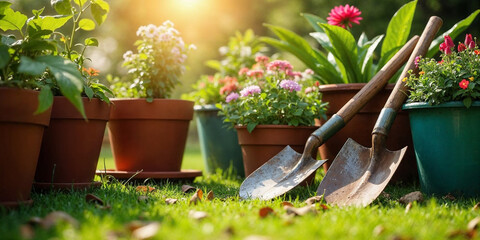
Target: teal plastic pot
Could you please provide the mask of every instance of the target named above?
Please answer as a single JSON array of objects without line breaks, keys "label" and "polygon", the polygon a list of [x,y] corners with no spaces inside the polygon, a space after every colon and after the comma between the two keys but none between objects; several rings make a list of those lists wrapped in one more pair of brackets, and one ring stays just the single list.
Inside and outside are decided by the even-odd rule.
[{"label": "teal plastic pot", "polygon": [[195,106],[194,108],[200,145],[205,166],[208,173],[214,173],[218,167],[219,168],[226,172],[231,167],[232,167],[234,174],[244,178],[244,171],[241,148],[238,142],[237,132],[230,125],[223,122],[223,117],[218,116],[219,108],[215,107],[215,105],[205,105],[203,106]]},{"label": "teal plastic pot", "polygon": [[426,103],[411,103],[403,105],[403,109],[409,111],[409,118],[417,162],[421,187],[423,192],[428,194],[443,195],[450,193],[455,195],[474,196],[480,196],[480,100],[473,103],[471,107],[467,109],[462,102],[450,102],[439,105],[431,106]]}]

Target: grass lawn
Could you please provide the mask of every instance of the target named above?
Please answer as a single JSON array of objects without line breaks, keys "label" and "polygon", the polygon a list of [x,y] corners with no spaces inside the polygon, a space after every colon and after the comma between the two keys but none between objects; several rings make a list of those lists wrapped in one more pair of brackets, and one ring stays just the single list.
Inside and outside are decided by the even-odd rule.
[{"label": "grass lawn", "polygon": [[[155,187],[155,191],[147,194],[136,190],[135,184],[116,181],[115,179],[103,179],[103,186],[98,189],[70,193],[58,192],[33,194],[34,205],[11,211],[0,209],[0,239],[22,239],[21,231],[26,236],[33,234],[35,239],[129,239],[151,233],[154,239],[447,239],[459,230],[465,230],[470,220],[480,216],[480,209],[472,209],[480,199],[455,199],[427,197],[423,203],[413,203],[409,211],[397,201],[401,196],[412,191],[419,190],[419,186],[388,186],[383,195],[372,204],[364,208],[354,207],[340,208],[330,205],[326,211],[319,202],[315,206],[315,212],[300,216],[290,216],[282,206],[282,201],[289,201],[296,207],[306,206],[305,200],[313,195],[324,173],[319,171],[314,184],[309,187],[300,187],[285,195],[272,201],[240,200],[237,192],[242,181],[219,173],[198,178],[191,185],[206,193],[213,190],[215,197],[212,201],[203,200],[195,205],[189,203],[193,192],[183,193],[181,189],[182,183],[161,183],[149,182],[140,184]],[[28,227],[27,222],[33,217],[44,217],[53,211],[62,211],[73,217],[78,224],[60,222],[47,229],[40,226]],[[189,146],[183,168],[203,169],[198,149]],[[106,209],[85,201],[85,196],[91,192],[111,207]],[[264,207],[271,207],[275,213],[262,218],[258,212]],[[177,203],[170,205],[166,203],[167,198],[177,199]],[[105,155],[107,168],[112,166],[113,161]],[[195,215],[199,212],[206,213],[206,217],[200,220]],[[150,225],[133,232],[138,226]],[[459,235],[457,239],[466,239]]]}]

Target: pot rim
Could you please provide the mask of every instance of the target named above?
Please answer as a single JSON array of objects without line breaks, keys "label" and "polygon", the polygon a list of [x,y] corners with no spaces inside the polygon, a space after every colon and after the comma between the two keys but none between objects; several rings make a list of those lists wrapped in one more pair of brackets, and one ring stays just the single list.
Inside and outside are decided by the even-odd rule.
[{"label": "pot rim", "polygon": [[[314,129],[315,128],[319,128],[319,126],[300,126],[282,125],[264,124],[262,125],[258,125],[254,128],[257,129],[257,128],[262,129],[276,129],[293,128],[304,128],[308,129],[310,128]],[[238,125],[233,126],[237,129],[246,129],[247,127],[248,126]]]},{"label": "pot rim", "polygon": [[[452,101],[448,102],[436,105],[430,105],[429,103],[425,102],[417,102],[407,103],[402,106],[402,109],[405,110],[424,109],[443,108],[465,108],[465,107],[462,101]],[[480,101],[473,101],[471,106],[477,107],[480,106]]]}]

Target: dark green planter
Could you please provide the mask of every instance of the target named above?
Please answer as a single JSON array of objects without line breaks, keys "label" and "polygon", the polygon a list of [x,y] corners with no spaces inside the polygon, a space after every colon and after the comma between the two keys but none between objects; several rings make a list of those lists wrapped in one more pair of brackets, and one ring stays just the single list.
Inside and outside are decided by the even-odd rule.
[{"label": "dark green planter", "polygon": [[224,170],[228,170],[232,166],[234,173],[244,178],[244,170],[241,149],[238,140],[236,131],[227,124],[223,123],[223,118],[218,115],[219,109],[213,105],[206,105],[204,106],[195,106],[195,115],[202,154],[207,172],[214,173],[217,168]]},{"label": "dark green planter", "polygon": [[431,106],[425,103],[411,103],[403,105],[403,109],[409,112],[410,122],[422,191],[428,194],[444,195],[450,193],[455,195],[474,196],[480,196],[480,101],[473,103],[469,109],[463,106],[463,102],[451,102],[439,105]]}]

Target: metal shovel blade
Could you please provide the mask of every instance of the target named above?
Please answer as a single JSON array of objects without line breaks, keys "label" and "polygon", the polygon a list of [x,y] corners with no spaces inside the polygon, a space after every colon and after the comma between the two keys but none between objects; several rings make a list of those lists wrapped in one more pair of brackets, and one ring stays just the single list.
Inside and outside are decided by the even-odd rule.
[{"label": "metal shovel blade", "polygon": [[289,146],[286,146],[284,149],[251,174],[242,184],[240,188],[239,194],[242,199],[251,198],[255,198],[265,200],[271,199],[281,195],[295,187],[309,176],[325,162],[324,160],[316,160],[311,157],[303,157]]},{"label": "metal shovel blade", "polygon": [[351,205],[360,206],[365,206],[369,204],[379,196],[393,175],[401,161],[406,151],[407,147],[397,151],[391,151],[385,148],[374,154],[372,148],[367,148],[359,144],[352,139],[348,139],[336,157],[320,185],[317,190],[317,195],[324,195],[325,202],[335,204],[339,206],[347,206]]}]

